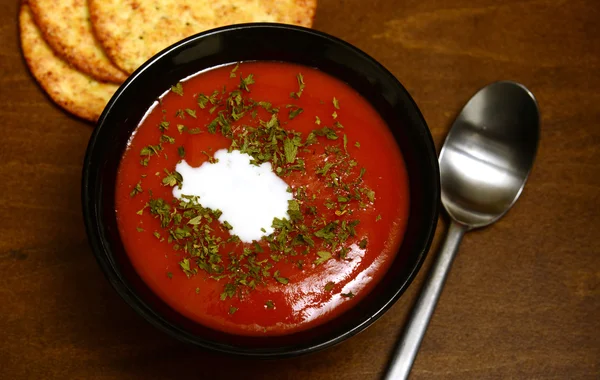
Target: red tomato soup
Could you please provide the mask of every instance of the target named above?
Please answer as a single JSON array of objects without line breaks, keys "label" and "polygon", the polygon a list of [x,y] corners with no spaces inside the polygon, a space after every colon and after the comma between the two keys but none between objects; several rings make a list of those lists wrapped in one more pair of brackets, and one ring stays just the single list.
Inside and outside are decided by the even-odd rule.
[{"label": "red tomato soup", "polygon": [[[408,181],[402,155],[384,121],[366,100],[346,84],[316,69],[279,62],[247,62],[208,70],[177,83],[150,109],[133,135],[121,161],[116,184],[116,209],[119,231],[128,255],[137,272],[150,288],[177,312],[203,325],[232,334],[262,336],[287,334],[310,328],[330,320],[357,304],[374,286],[389,267],[401,243],[407,221],[409,204]],[[173,191],[187,181],[175,169],[183,160],[193,167],[215,164],[214,153],[222,148],[251,155],[253,166],[269,162],[273,172],[288,185],[287,191],[293,199],[288,204],[287,218],[273,219],[273,232],[251,242],[244,242],[230,232],[231,226],[219,219],[222,211],[202,206],[202,198],[174,198]]]}]

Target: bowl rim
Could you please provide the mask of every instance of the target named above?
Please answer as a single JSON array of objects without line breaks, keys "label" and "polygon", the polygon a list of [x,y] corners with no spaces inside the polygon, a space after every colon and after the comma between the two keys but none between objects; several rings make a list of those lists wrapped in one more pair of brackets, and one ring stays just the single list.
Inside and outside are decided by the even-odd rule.
[{"label": "bowl rim", "polygon": [[[81,186],[81,198],[85,229],[92,252],[105,276],[122,299],[149,323],[170,336],[195,346],[223,353],[256,358],[280,358],[296,356],[319,351],[335,345],[363,331],[381,317],[400,297],[407,289],[413,281],[423,264],[433,241],[440,211],[440,187],[439,168],[435,146],[428,125],[414,100],[397,78],[379,62],[360,49],[341,39],[326,33],[305,27],[278,23],[259,22],[229,25],[201,32],[181,40],[164,49],[148,60],[132,73],[123,84],[119,87],[105,107],[95,126],[88,143],[83,163]],[[168,321],[158,314],[153,312],[152,308],[137,296],[118,269],[111,250],[106,246],[100,231],[102,227],[96,225],[101,213],[93,199],[95,190],[88,185],[98,170],[92,168],[91,161],[98,154],[96,146],[103,130],[107,128],[105,122],[112,109],[129,86],[151,66],[188,45],[202,39],[221,33],[261,28],[277,30],[289,30],[309,34],[341,46],[373,64],[392,81],[394,86],[410,101],[414,115],[422,127],[423,143],[427,145],[434,158],[431,163],[435,170],[431,172],[434,187],[430,201],[432,209],[431,217],[423,221],[423,226],[428,225],[427,237],[413,267],[404,281],[387,301],[366,319],[356,324],[350,329],[328,340],[307,344],[298,348],[286,347],[283,353],[279,347],[266,352],[262,350],[232,350],[230,346],[201,343],[189,337],[189,333]]]}]

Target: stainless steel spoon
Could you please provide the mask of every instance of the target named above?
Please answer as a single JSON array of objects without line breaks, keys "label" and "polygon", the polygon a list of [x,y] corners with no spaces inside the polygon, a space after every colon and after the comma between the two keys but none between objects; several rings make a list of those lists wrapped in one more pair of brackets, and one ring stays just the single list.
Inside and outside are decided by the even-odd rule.
[{"label": "stainless steel spoon", "polygon": [[384,379],[406,379],[409,374],[459,245],[465,232],[492,224],[504,215],[516,201],[522,191],[535,158],[539,137],[539,113],[536,100],[531,92],[522,85],[514,82],[505,81],[491,84],[482,89],[470,99],[454,123],[439,156],[442,202],[451,219],[447,237],[423,287]]}]

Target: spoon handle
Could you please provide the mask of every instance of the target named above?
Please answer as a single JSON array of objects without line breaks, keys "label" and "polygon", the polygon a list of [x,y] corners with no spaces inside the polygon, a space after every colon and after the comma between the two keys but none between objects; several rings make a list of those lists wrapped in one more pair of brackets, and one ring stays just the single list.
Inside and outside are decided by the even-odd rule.
[{"label": "spoon handle", "polygon": [[466,231],[466,227],[452,221],[442,248],[431,268],[428,276],[403,333],[402,337],[389,365],[385,380],[394,380],[407,379],[430,320],[432,316],[451,266],[463,236]]}]

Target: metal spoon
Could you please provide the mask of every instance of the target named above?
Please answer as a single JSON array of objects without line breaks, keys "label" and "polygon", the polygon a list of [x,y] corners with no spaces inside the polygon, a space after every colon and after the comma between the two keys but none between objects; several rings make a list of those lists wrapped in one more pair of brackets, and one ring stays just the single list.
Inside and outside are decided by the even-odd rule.
[{"label": "metal spoon", "polygon": [[536,100],[531,92],[521,84],[506,81],[490,84],[482,89],[470,99],[454,123],[439,156],[442,202],[451,219],[447,237],[426,281],[406,326],[401,340],[390,363],[385,379],[407,379],[429,322],[441,293],[443,286],[459,245],[465,232],[492,224],[504,215],[517,200],[525,184],[536,154],[539,136],[539,113]]}]

